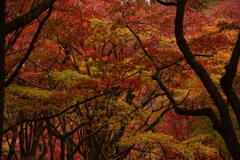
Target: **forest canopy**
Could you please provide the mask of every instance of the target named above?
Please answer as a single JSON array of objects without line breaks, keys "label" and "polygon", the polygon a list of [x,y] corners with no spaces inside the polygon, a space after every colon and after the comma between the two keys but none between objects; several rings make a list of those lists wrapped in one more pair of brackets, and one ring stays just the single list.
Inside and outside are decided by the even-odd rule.
[{"label": "forest canopy", "polygon": [[0,122],[0,130],[2,137],[0,143],[2,147],[1,159],[11,160],[16,159],[27,160],[31,159],[68,160],[80,159],[89,160],[119,160],[128,159],[132,160],[177,159],[231,159],[240,160],[239,128],[240,122],[239,75],[238,64],[240,53],[239,23],[240,11],[240,2],[236,0],[153,0],[149,1],[141,0],[132,1],[110,0],[17,0],[9,0],[0,2],[0,43],[0,109],[0,114],[3,118]]}]

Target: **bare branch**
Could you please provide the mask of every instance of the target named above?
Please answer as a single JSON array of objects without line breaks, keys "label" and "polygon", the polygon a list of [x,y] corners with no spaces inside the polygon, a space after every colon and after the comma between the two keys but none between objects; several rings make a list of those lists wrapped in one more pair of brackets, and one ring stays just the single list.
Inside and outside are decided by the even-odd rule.
[{"label": "bare branch", "polygon": [[146,56],[154,63],[154,61],[153,57],[149,54],[148,53],[144,47],[140,38],[127,24],[126,26],[130,31],[136,38],[140,44],[141,48]]},{"label": "bare branch", "polygon": [[198,116],[206,116],[210,118],[214,126],[217,127],[221,126],[221,123],[212,109],[207,107],[198,109],[194,109],[180,108],[176,101],[162,80],[158,75],[158,70],[153,76],[152,74],[152,79],[157,81],[157,82],[161,88],[165,93],[168,98],[172,104],[175,110],[175,112],[181,115]]},{"label": "bare branch", "polygon": [[26,119],[16,123],[12,125],[8,128],[3,131],[3,133],[5,133],[9,131],[9,129],[10,131],[12,127],[26,122],[34,122],[42,120],[50,119],[56,117],[57,117],[65,113],[69,110],[80,105],[95,99],[108,94],[116,90],[117,89],[113,90],[112,90],[108,92],[106,92],[102,94],[100,94],[91,98],[85,100],[77,103],[74,105],[72,105],[58,113],[54,115],[45,117],[41,117],[36,119]]},{"label": "bare branch", "polygon": [[21,61],[19,63],[17,67],[11,76],[7,80],[5,83],[5,87],[7,87],[10,83],[11,85],[11,83],[18,74],[23,65],[29,57],[31,53],[34,49],[34,45],[37,40],[40,33],[43,27],[45,22],[50,16],[52,11],[52,7],[50,7],[50,8],[47,15],[44,18],[40,23],[36,32],[33,37],[29,47],[25,55]]},{"label": "bare branch", "polygon": [[32,10],[21,16],[16,18],[16,19],[4,25],[0,26],[0,36],[3,36],[8,34],[20,28],[25,26],[30,23],[36,19],[44,12],[51,7],[56,0],[44,0],[43,2],[36,7],[32,9]]}]

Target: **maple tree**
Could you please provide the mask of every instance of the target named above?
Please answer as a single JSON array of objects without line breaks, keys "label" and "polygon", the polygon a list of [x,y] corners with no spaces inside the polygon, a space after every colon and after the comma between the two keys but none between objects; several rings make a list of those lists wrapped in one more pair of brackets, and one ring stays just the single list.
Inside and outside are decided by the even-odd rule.
[{"label": "maple tree", "polygon": [[[207,116],[213,121],[214,127],[224,139],[232,156],[236,156],[234,152],[226,138],[231,134],[235,134],[234,130],[223,136],[224,129],[214,123],[237,128],[237,123],[234,119],[234,110],[229,109],[229,115],[225,118],[233,118],[233,125],[226,124],[224,117],[218,121],[218,102],[214,104],[207,94],[201,81],[207,86],[220,88],[219,77],[225,72],[222,68],[229,57],[225,53],[233,43],[237,26],[236,20],[231,21],[231,16],[239,12],[228,12],[230,17],[222,17],[218,9],[210,9],[203,2],[194,0],[190,1],[184,10],[184,0],[170,2],[157,0],[158,3],[143,1],[91,1],[87,0],[79,1],[72,0],[51,2],[50,6],[40,7],[42,3],[51,1],[28,1],[19,8],[16,1],[10,2],[8,24],[13,23],[16,15],[23,23],[15,28],[0,26],[0,35],[6,35],[6,54],[5,73],[6,77],[5,102],[6,108],[4,114],[4,152],[3,156],[7,159],[40,159],[44,158],[53,159],[147,159],[163,158],[167,159],[186,158],[227,158],[229,154],[220,136],[212,130],[208,132],[211,127],[209,120],[204,117],[198,118],[194,116]],[[182,48],[183,36],[182,17],[185,12],[187,16],[184,22],[188,43],[194,53],[188,52],[186,44]],[[206,67],[207,72],[196,69],[195,65],[196,59]],[[209,85],[202,77],[209,77],[206,72],[210,73],[213,82]],[[31,13],[31,7],[37,5],[38,14],[34,17]],[[216,6],[223,8],[223,2],[217,2]],[[225,96],[221,105],[227,105]],[[175,36],[177,37],[178,46],[176,45]],[[204,123],[207,127],[198,126]],[[196,78],[199,73],[201,79]],[[174,24],[176,10],[177,16]],[[177,46],[182,50],[183,56]],[[173,109],[178,113],[183,115],[177,115]],[[224,114],[228,111],[225,107]],[[217,18],[211,18],[215,14]],[[195,75],[193,70],[197,70]]]},{"label": "maple tree", "polygon": [[212,108],[208,107],[198,108],[195,109],[181,108],[175,100],[161,79],[158,75],[159,70],[152,76],[158,83],[165,92],[173,105],[177,113],[185,115],[198,116],[206,116],[210,119],[213,124],[213,128],[221,135],[225,142],[229,151],[231,154],[233,159],[238,159],[240,158],[238,153],[240,145],[238,141],[236,133],[233,126],[229,109],[229,104],[232,108],[239,125],[239,96],[238,98],[237,93],[233,88],[233,81],[236,76],[239,58],[240,50],[239,46],[240,40],[239,35],[234,47],[230,58],[228,63],[225,67],[225,73],[220,79],[221,87],[224,93],[227,98],[227,103],[221,93],[214,83],[210,76],[199,61],[194,56],[184,35],[183,23],[183,19],[185,11],[186,0],[179,0],[175,3],[177,7],[175,23],[175,31],[176,41],[179,48],[183,54],[187,62],[197,75],[200,79],[208,93],[211,97],[213,101],[217,108],[219,114],[219,118]]},{"label": "maple tree", "polygon": [[[87,140],[92,143],[92,138],[88,132],[92,130],[94,135],[103,129],[101,126],[99,131],[94,129],[96,124],[101,125],[103,118],[91,119],[93,117],[107,114],[97,111],[105,105],[103,102],[99,103],[99,101],[87,103],[91,98],[83,103],[86,109],[80,108],[79,116],[72,115],[56,118],[53,114],[59,111],[55,106],[63,106],[71,105],[66,110],[79,107],[83,102],[76,103],[81,98],[87,98],[92,96],[95,92],[99,93],[102,90],[108,90],[113,84],[104,84],[110,80],[105,79],[111,77],[107,74],[113,75],[109,69],[114,66],[113,64],[118,63],[121,65],[118,69],[120,73],[111,80],[114,82],[124,88],[132,82],[137,82],[138,76],[136,80],[131,78],[139,70],[128,69],[135,67],[128,64],[130,61],[120,62],[125,59],[119,55],[116,55],[116,59],[113,57],[105,58],[104,61],[97,55],[95,50],[91,43],[87,43],[92,48],[87,48],[82,46],[75,46],[68,39],[68,32],[63,32],[60,39],[58,37],[54,40],[43,35],[43,41],[35,44],[35,48],[39,49],[37,53],[31,55],[29,61],[25,61],[24,65],[19,72],[18,77],[13,84],[6,89],[7,96],[6,101],[8,108],[5,118],[5,123],[11,126],[15,121],[19,126],[6,129],[5,132],[12,130],[12,135],[7,132],[6,139],[11,147],[11,151],[7,156],[8,159],[17,155],[14,151],[17,142],[16,135],[19,128],[20,153],[21,157],[36,157],[36,146],[41,142],[45,148],[38,158],[44,156],[48,156],[52,157],[57,156],[53,151],[60,149],[61,151],[60,159],[64,159],[65,155],[65,150],[66,138],[71,140],[70,136],[89,123],[86,123],[83,114],[87,114],[86,117],[91,122],[89,126],[93,125],[86,134],[84,129],[81,130],[83,136],[74,135],[79,139],[78,146]],[[77,151],[86,156],[90,158],[95,158],[91,155],[95,155],[99,147],[95,142],[95,146],[90,144],[88,148],[84,152],[69,148],[68,157],[72,157]],[[110,139],[111,146],[115,144],[122,135],[127,122],[119,121],[117,117],[113,117],[111,120],[114,125],[117,122],[123,125],[123,132],[108,135]],[[119,115],[125,116],[124,105],[132,115],[131,110],[128,109],[128,105],[123,103],[118,106],[120,113],[113,111],[113,108],[109,108],[111,112],[108,118]],[[46,155],[46,137],[38,137],[45,134],[48,138],[53,140],[48,143],[51,147],[50,155]],[[128,103],[132,103],[132,92],[129,87],[127,98]],[[29,32],[23,32],[23,41],[17,44],[17,47],[25,43],[24,38],[28,36]],[[88,23],[96,27],[95,23],[99,24],[100,20],[94,19]],[[73,49],[78,53],[83,51],[88,53],[83,57],[71,51]],[[56,22],[62,21],[49,21],[49,27],[55,27]],[[45,62],[41,59],[39,64],[39,53],[42,53],[41,56],[46,55]],[[76,58],[86,60],[81,64],[77,64]],[[12,64],[8,62],[7,67],[10,68],[7,73],[11,73]],[[152,97],[148,97],[142,107],[148,104]],[[44,47],[48,48],[49,45],[49,51],[53,56],[48,55]],[[16,56],[14,53],[13,55],[8,57],[7,62]],[[73,88],[87,89],[87,93]],[[64,129],[66,126],[73,129],[69,132]],[[36,89],[29,87],[22,87],[26,85],[29,86],[34,86],[40,89]],[[130,150],[127,149],[124,154],[120,152],[125,157]],[[86,40],[91,41],[96,38],[92,36]],[[117,92],[113,99],[116,104],[117,102],[115,97],[120,93]],[[78,116],[84,121],[76,126],[79,122]],[[47,126],[48,134],[42,133]],[[64,120],[68,123],[59,126]],[[99,107],[99,109],[91,109],[92,106]],[[109,121],[106,121],[103,126],[108,125]],[[17,50],[20,57],[21,55],[21,50]],[[55,141],[61,144],[58,148]],[[11,103],[11,99],[15,99],[15,103]],[[116,135],[114,139],[111,140],[112,135]],[[74,122],[73,124],[68,121],[70,116],[70,120]],[[121,76],[123,83],[119,83]],[[50,121],[46,117],[49,115],[51,119]],[[133,117],[135,116],[126,117],[126,120]],[[133,109],[133,114],[136,110],[138,115],[138,110]],[[79,52],[76,47],[81,47]],[[34,135],[34,139],[28,138]],[[45,74],[49,75],[47,80]],[[59,71],[54,71],[57,67]],[[13,107],[18,104],[18,108]],[[84,146],[88,147],[87,142]],[[48,32],[47,26],[45,31]],[[111,100],[108,96],[106,99]],[[50,91],[54,89],[54,93]],[[154,94],[150,96],[156,97]],[[57,131],[59,127],[61,131]],[[87,138],[83,135],[87,134]],[[44,91],[45,88],[49,91]],[[132,87],[136,85],[133,83]],[[152,94],[156,91],[154,89]],[[51,109],[51,102],[53,108]],[[85,155],[83,153],[90,153]],[[65,68],[69,68],[67,71]],[[75,105],[71,104],[75,102]]]},{"label": "maple tree", "polygon": [[[29,49],[25,56],[22,60],[18,65],[18,68],[16,69],[14,74],[5,82],[6,78],[5,65],[5,59],[6,55],[5,53],[7,49],[5,46],[5,39],[6,35],[20,28],[23,28],[30,23],[36,19],[44,12],[51,7],[54,2],[55,1],[44,1],[35,7],[31,8],[32,9],[28,12],[14,19],[15,20],[8,21],[6,14],[7,9],[6,5],[11,3],[9,2],[6,4],[6,0],[2,0],[4,1],[1,1],[1,6],[0,10],[1,14],[0,32],[1,42],[1,55],[0,60],[1,58],[0,75],[1,79],[0,94],[1,95],[0,102],[0,109],[1,107],[0,114],[1,118],[2,116],[0,123],[0,138],[1,136],[2,137],[3,129],[4,101],[4,89],[6,85],[7,85],[13,81],[22,65],[27,58],[33,48],[34,42],[35,42],[37,38],[38,32],[40,32],[42,24],[39,25],[39,29],[36,33],[32,40],[32,47],[29,47]],[[2,154],[2,138],[1,138],[0,142],[0,148]],[[16,38],[13,42],[18,38],[17,34],[16,33]]]}]

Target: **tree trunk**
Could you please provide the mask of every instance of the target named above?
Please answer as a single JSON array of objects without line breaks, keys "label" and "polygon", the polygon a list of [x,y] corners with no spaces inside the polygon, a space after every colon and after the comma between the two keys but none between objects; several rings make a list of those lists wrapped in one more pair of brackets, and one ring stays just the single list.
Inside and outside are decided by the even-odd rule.
[{"label": "tree trunk", "polygon": [[[4,107],[4,95],[5,77],[5,36],[1,36],[0,39],[0,159],[2,156],[2,147],[3,131]],[[1,0],[0,3],[0,26],[4,25],[5,23],[5,10],[6,0]]]},{"label": "tree trunk", "polygon": [[240,145],[238,141],[237,137],[234,130],[232,130],[231,126],[229,129],[229,126],[225,126],[225,128],[223,125],[222,129],[216,129],[220,135],[221,135],[224,140],[227,147],[233,159],[234,160],[240,160],[240,155],[239,153],[240,149]]}]

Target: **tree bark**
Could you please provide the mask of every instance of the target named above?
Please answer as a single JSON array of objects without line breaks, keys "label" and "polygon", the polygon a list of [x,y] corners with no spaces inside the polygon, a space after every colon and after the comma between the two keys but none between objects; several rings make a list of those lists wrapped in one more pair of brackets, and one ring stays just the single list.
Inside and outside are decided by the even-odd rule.
[{"label": "tree bark", "polygon": [[[6,24],[5,23],[1,25],[0,26],[0,36],[3,36],[8,34],[14,31],[19,28],[23,27],[30,23],[36,19],[44,12],[51,7],[56,0],[44,0],[43,2],[25,14],[19,17],[18,17],[12,21]],[[2,8],[4,4],[3,4],[5,0],[1,0],[1,8]],[[1,14],[1,16],[4,15],[6,14]]]},{"label": "tree bark", "polygon": [[[2,156],[2,146],[3,132],[3,128],[4,110],[4,94],[5,76],[5,35],[1,35],[0,38],[0,159]],[[5,20],[6,12],[5,14],[6,4],[6,0],[1,0],[0,3],[0,26],[6,25],[5,24]]]},{"label": "tree bark", "polygon": [[31,10],[27,13],[6,24],[5,22],[6,12],[5,14],[6,6],[6,0],[0,0],[0,159],[2,156],[2,148],[3,130],[4,110],[4,97],[5,77],[5,36],[13,31],[30,23],[36,19],[44,12],[51,7],[56,0],[45,0],[40,4],[36,7]]},{"label": "tree bark", "polygon": [[[230,116],[228,105],[224,100],[221,94],[204,68],[195,58],[190,49],[189,46],[184,37],[183,29],[184,7],[185,9],[186,0],[177,0],[177,9],[175,23],[175,35],[177,43],[179,48],[183,54],[187,62],[195,72],[201,80],[207,91],[213,100],[215,104],[218,109],[220,115],[221,123],[216,125],[214,121],[212,121],[215,130],[217,130],[224,140],[231,155],[234,160],[240,160],[240,155],[239,153],[240,149],[240,145],[237,138]],[[226,75],[222,78],[221,83],[224,92],[229,99],[232,98],[233,102],[230,103],[234,110],[238,111],[239,105],[236,106],[236,104],[240,104],[233,98],[236,98],[232,89],[232,82],[236,75],[236,71],[239,57],[239,46],[236,46],[232,54],[232,57],[228,66],[231,70],[226,69]],[[236,44],[237,45],[240,43],[239,38]],[[206,115],[211,119],[212,120],[210,115]],[[235,115],[237,116],[240,114],[238,113]]]}]

